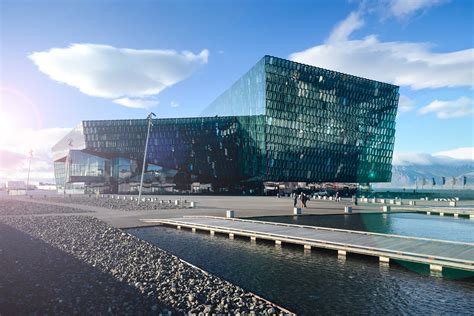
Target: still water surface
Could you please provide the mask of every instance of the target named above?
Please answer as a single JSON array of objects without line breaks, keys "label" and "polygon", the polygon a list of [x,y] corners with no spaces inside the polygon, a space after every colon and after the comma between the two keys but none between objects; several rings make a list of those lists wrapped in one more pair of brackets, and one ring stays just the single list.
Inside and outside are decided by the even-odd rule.
[{"label": "still water surface", "polygon": [[474,221],[467,218],[455,218],[451,216],[443,216],[412,213],[393,213],[389,214],[363,214],[341,215],[333,215],[277,216],[255,217],[251,219],[257,220],[325,227],[372,232],[438,239],[456,241],[461,241],[474,243]]},{"label": "still water surface", "polygon": [[[226,236],[217,235],[212,237],[204,233],[192,233],[186,230],[180,231],[172,228],[158,227],[130,229],[129,232],[202,268],[229,281],[302,315],[313,315],[317,313],[330,314],[467,314],[474,314],[474,278],[463,278],[459,275],[448,271],[447,277],[442,278],[429,275],[428,269],[421,265],[405,264],[399,265],[393,264],[389,267],[379,264],[377,260],[367,257],[349,256],[344,260],[332,252],[318,251],[305,252],[301,247],[291,246],[275,247],[273,243],[263,242],[251,243],[246,239],[229,240]],[[399,233],[404,230],[410,232],[417,227],[425,232],[419,236],[435,238],[442,238],[439,234],[426,233],[439,231],[428,229],[425,221],[423,225],[413,223],[413,229],[401,227],[404,221],[417,218],[418,214],[394,214],[379,218],[371,217],[369,221],[356,217],[359,215],[341,216],[319,216],[311,221],[312,216],[271,218],[274,220],[307,224],[315,219],[319,225],[351,229],[374,229],[386,221],[392,222],[383,226],[388,229],[377,232]],[[417,215],[412,218],[405,215]]]}]

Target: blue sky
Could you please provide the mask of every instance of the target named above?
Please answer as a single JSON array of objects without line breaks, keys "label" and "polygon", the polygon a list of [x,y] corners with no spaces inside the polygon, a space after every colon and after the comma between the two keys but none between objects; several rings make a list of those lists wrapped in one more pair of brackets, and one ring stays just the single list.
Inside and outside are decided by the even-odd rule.
[{"label": "blue sky", "polygon": [[[11,1],[1,0],[1,78],[0,132],[4,136],[14,129],[16,137],[0,137],[0,150],[26,156],[29,147],[36,151],[38,174],[51,172],[49,147],[68,129],[87,119],[144,118],[151,110],[161,117],[197,116],[211,102],[263,56],[267,54],[399,84],[402,98],[397,124],[395,152],[400,153],[441,153],[458,158],[472,158],[473,136],[474,10],[472,1],[383,0],[379,1],[76,1]],[[144,82],[139,73],[131,73],[128,64],[154,78],[155,82]]]}]

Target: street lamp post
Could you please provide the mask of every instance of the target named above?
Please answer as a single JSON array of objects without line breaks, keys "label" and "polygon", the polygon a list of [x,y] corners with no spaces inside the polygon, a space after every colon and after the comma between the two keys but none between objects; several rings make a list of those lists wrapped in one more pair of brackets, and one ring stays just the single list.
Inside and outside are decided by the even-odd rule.
[{"label": "street lamp post", "polygon": [[142,169],[140,185],[139,190],[139,195],[137,203],[137,205],[139,205],[141,200],[142,190],[144,177],[146,161],[147,154],[147,150],[149,138],[149,136],[152,124],[152,118],[156,116],[152,111],[147,117],[148,123],[146,140],[144,153]]}]

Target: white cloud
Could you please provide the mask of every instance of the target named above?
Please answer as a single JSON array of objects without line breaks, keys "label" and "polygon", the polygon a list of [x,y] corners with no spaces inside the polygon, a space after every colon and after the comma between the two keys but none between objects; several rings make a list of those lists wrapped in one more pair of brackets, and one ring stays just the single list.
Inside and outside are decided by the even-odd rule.
[{"label": "white cloud", "polygon": [[463,147],[455,149],[444,151],[439,152],[434,154],[434,156],[441,156],[453,158],[455,159],[474,160],[474,147]]},{"label": "white cloud", "polygon": [[289,59],[302,63],[330,69],[363,77],[391,83],[416,89],[451,87],[469,87],[474,88],[474,80],[472,75],[474,66],[474,48],[442,53],[434,52],[431,44],[418,42],[401,42],[397,41],[387,42],[380,41],[375,35],[369,35],[362,39],[349,40],[348,38],[352,31],[361,27],[364,23],[358,12],[352,12],[348,17],[334,28],[326,43],[314,46],[302,51],[290,54]]},{"label": "white cloud", "polygon": [[159,101],[155,99],[132,98],[126,97],[122,97],[124,98],[115,99],[113,102],[118,104],[121,105],[132,108],[148,108],[156,106],[159,104]]},{"label": "white cloud", "polygon": [[425,10],[429,8],[440,4],[446,1],[442,0],[391,0],[389,3],[388,10],[390,14],[400,19],[408,17],[420,10]]},{"label": "white cloud", "polygon": [[425,153],[407,152],[394,152],[393,155],[392,164],[396,166],[401,166],[414,164],[423,165],[428,165],[433,164],[433,156],[429,154]]},{"label": "white cloud", "polygon": [[449,165],[462,163],[463,161],[470,160],[474,160],[474,147],[464,147],[451,150],[444,151],[433,154],[412,152],[398,152],[396,150],[393,154],[392,164],[395,166],[422,165]]},{"label": "white cloud", "polygon": [[180,105],[180,104],[174,101],[171,101],[170,106],[174,108],[181,106]]},{"label": "white cloud", "polygon": [[28,155],[29,151],[33,150],[35,156],[43,156],[50,155],[52,147],[69,132],[70,132],[72,128],[47,128],[43,129],[18,129],[13,132],[7,137],[0,139],[0,149],[7,150],[20,154]]},{"label": "white cloud", "polygon": [[117,48],[108,45],[88,44],[73,44],[66,48],[53,48],[47,51],[32,53],[29,57],[38,67],[40,71],[46,74],[52,79],[77,88],[82,92],[87,95],[113,99],[119,104],[127,106],[138,107],[150,104],[148,100],[138,101],[138,99],[158,94],[164,89],[188,78],[200,65],[208,63],[209,50],[202,50],[198,55],[187,51],[179,52],[172,50],[140,50],[124,48]]},{"label": "white cloud", "polygon": [[54,179],[52,159],[51,148],[71,130],[71,128],[48,128],[39,130],[27,129],[19,129],[9,135],[10,137],[0,138],[0,181],[19,179],[18,180],[26,179],[28,169],[29,151],[33,150],[30,179],[34,181],[41,181]]},{"label": "white cloud", "polygon": [[439,100],[435,100],[426,106],[417,111],[421,114],[435,113],[438,118],[445,119],[460,117],[471,116],[474,112],[474,104],[473,99],[464,96],[457,99],[444,101]]},{"label": "white cloud", "polygon": [[415,106],[415,102],[410,98],[404,95],[400,95],[399,100],[398,111],[401,113],[406,112],[410,112]]},{"label": "white cloud", "polygon": [[9,151],[9,150],[0,149],[0,170],[8,170],[14,168],[15,168],[21,164],[19,163],[28,158],[27,157],[26,155],[25,155]]},{"label": "white cloud", "polygon": [[330,43],[335,42],[346,41],[351,33],[357,29],[361,28],[364,24],[364,22],[361,18],[359,12],[351,12],[347,18],[339,23],[332,31],[327,41]]}]

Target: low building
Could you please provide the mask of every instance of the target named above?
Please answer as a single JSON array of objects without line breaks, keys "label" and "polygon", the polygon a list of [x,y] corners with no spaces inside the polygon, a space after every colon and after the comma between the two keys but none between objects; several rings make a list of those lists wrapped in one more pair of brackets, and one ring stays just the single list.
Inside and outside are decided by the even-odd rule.
[{"label": "low building", "polygon": [[6,189],[9,190],[26,190],[26,182],[24,181],[7,181],[6,184]]}]

